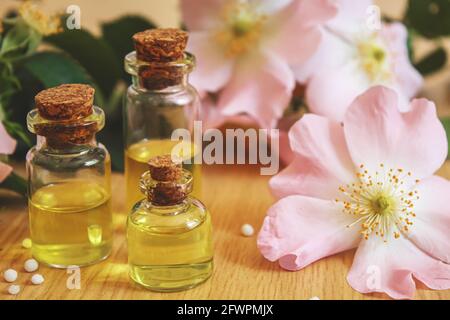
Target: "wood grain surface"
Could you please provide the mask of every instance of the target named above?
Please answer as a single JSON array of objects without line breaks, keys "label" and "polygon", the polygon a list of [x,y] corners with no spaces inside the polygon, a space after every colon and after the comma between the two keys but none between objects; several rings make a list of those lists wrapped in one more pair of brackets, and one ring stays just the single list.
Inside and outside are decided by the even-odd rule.
[{"label": "wood grain surface", "polygon": [[[31,275],[23,271],[23,262],[30,257],[30,251],[21,247],[21,241],[28,236],[27,208],[23,199],[0,192],[0,272],[11,267],[19,271],[18,283],[23,287],[20,295],[12,296],[7,293],[8,283],[0,278],[0,299],[308,299],[315,296],[325,299],[387,299],[387,295],[381,294],[362,295],[350,288],[345,279],[353,258],[353,251],[343,253],[323,259],[300,271],[290,272],[281,269],[278,264],[266,261],[259,253],[256,246],[256,235],[247,239],[240,235],[241,224],[248,223],[259,229],[267,209],[274,201],[269,192],[267,185],[268,177],[260,176],[258,167],[242,166],[211,166],[204,168],[203,181],[204,201],[212,213],[214,228],[215,254],[215,269],[212,278],[198,287],[187,291],[175,293],[154,293],[132,284],[127,273],[127,254],[125,234],[124,235],[126,214],[123,209],[124,180],[120,174],[113,175],[113,198],[115,233],[114,249],[111,256],[104,262],[81,269],[81,289],[68,290],[66,283],[69,276],[66,270],[56,269],[41,266],[39,271],[46,279],[45,283],[39,286],[33,286],[30,282]],[[419,283],[415,299],[443,299],[450,300],[450,291],[431,291]],[[439,174],[450,178],[450,163],[446,163]]]}]

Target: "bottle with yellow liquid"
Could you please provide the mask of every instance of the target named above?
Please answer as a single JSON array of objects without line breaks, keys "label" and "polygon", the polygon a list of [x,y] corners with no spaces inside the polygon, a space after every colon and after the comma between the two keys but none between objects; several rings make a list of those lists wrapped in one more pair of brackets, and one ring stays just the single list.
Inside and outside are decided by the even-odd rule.
[{"label": "bottle with yellow liquid", "polygon": [[131,278],[137,283],[149,289],[156,291],[177,291],[192,288],[205,281],[211,276],[213,269],[213,258],[212,227],[210,214],[203,204],[195,198],[188,195],[191,191],[194,178],[190,171],[182,169],[181,162],[173,162],[170,155],[152,158],[148,164],[149,170],[142,175],[140,182],[140,188],[145,198],[135,204],[128,218],[127,227],[128,258]]},{"label": "bottle with yellow liquid", "polygon": [[105,147],[96,142],[95,134],[104,127],[104,112],[93,104],[94,89],[87,85],[69,84],[41,91],[35,98],[36,108],[28,113],[27,122],[29,130],[37,135],[37,145],[28,152],[27,159],[29,218],[30,235],[32,240],[32,253],[35,259],[45,264],[55,267],[82,266],[92,264],[106,258],[110,253],[112,245],[112,217],[110,201],[110,187],[111,163],[109,154]]},{"label": "bottle with yellow liquid", "polygon": [[[132,84],[128,89],[124,105],[125,165],[126,189],[126,204],[128,211],[142,196],[135,187],[139,184],[140,176],[146,171],[146,163],[153,157],[171,153],[174,146],[181,142],[171,140],[173,130],[182,128],[192,131],[194,123],[198,116],[200,106],[197,92],[188,82],[188,75],[193,70],[195,63],[194,56],[184,51],[187,40],[187,33],[177,29],[154,29],[134,34],[133,39],[136,50],[125,56],[125,69],[132,77]],[[189,141],[182,141],[186,145],[176,149],[181,150],[177,155],[183,159],[185,169],[189,170],[195,177],[193,194],[199,196],[201,191],[201,164],[194,164],[194,158],[201,154],[201,147]]]}]

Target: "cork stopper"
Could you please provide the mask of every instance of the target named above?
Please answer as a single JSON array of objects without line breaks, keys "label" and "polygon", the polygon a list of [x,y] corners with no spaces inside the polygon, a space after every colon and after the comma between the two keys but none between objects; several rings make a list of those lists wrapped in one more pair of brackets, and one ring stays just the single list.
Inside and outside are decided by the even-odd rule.
[{"label": "cork stopper", "polygon": [[183,55],[187,44],[188,36],[187,32],[174,28],[161,29],[150,29],[134,34],[133,39],[136,52],[139,60],[150,62],[166,62],[175,61],[181,58]]},{"label": "cork stopper", "polygon": [[37,121],[33,126],[36,134],[46,137],[48,145],[55,148],[62,148],[74,145],[78,145],[87,143],[93,139],[98,129],[98,122],[86,120],[93,114],[93,103],[95,90],[91,86],[83,84],[64,84],[59,86],[44,90],[38,93],[35,97],[35,102],[41,121]]},{"label": "cork stopper", "polygon": [[151,177],[155,180],[164,182],[168,182],[170,181],[174,182],[178,180],[182,175],[182,166],[181,161],[173,161],[171,155],[164,155],[160,156],[157,156],[149,160],[148,164]]},{"label": "cork stopper", "polygon": [[95,89],[88,85],[82,84],[64,84],[59,86],[44,90],[38,93],[35,97],[35,104],[42,118],[49,120],[76,120],[88,116],[92,114]]},{"label": "cork stopper", "polygon": [[150,202],[156,205],[165,206],[180,204],[187,196],[190,192],[192,187],[192,177],[190,173],[183,170],[181,160],[174,161],[169,154],[152,158],[148,163],[149,167],[149,171],[143,175],[143,180],[146,180],[147,175],[150,181],[144,181],[144,190]]},{"label": "cork stopper", "polygon": [[178,85],[182,83],[185,70],[175,63],[184,58],[188,38],[188,34],[184,31],[173,28],[166,29],[152,29],[137,33],[133,37],[134,44],[138,60],[149,63],[140,66],[138,70],[139,83],[144,88],[151,90],[160,90],[172,86]]}]

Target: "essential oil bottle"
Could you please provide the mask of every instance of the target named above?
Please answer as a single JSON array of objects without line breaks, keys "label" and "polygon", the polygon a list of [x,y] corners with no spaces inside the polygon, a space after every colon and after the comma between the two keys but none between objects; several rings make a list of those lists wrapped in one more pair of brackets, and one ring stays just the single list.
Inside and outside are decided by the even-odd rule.
[{"label": "essential oil bottle", "polygon": [[128,218],[127,225],[128,257],[131,278],[140,285],[155,291],[177,291],[191,288],[205,281],[212,275],[213,266],[212,224],[210,214],[202,203],[194,197],[188,196],[192,189],[193,177],[190,171],[182,168],[181,161],[173,162],[170,155],[154,157],[148,163],[149,170],[142,175],[140,182],[140,188],[145,198],[135,204]]},{"label": "essential oil bottle", "polygon": [[[171,140],[172,132],[176,129],[183,128],[192,132],[194,123],[198,117],[200,104],[197,92],[188,82],[188,75],[194,69],[195,59],[193,55],[185,51],[188,36],[186,32],[176,29],[152,29],[138,33],[133,36],[135,50],[125,57],[125,69],[132,77],[132,84],[128,89],[124,105],[125,174],[126,180],[126,202],[128,211],[143,196],[136,190],[141,174],[146,171],[147,163],[152,157],[171,153],[173,147],[180,142]],[[199,196],[201,191],[201,169],[200,164],[194,164],[194,156],[201,152],[201,146],[197,146],[191,141],[184,141],[183,151],[179,155],[184,161],[184,168],[188,169],[195,177],[194,190],[193,194]]]},{"label": "essential oil bottle", "polygon": [[105,119],[102,109],[93,105],[94,89],[88,85],[78,84],[67,84],[42,91],[35,96],[36,109],[30,111],[27,117],[28,129],[37,135],[37,144],[27,154],[28,195],[29,201],[29,224],[32,243],[32,254],[38,261],[54,267],[81,266],[88,265],[104,259],[110,254],[112,243],[112,218],[110,202],[110,187],[111,163],[109,154],[105,147],[96,142],[95,134],[103,128]]}]

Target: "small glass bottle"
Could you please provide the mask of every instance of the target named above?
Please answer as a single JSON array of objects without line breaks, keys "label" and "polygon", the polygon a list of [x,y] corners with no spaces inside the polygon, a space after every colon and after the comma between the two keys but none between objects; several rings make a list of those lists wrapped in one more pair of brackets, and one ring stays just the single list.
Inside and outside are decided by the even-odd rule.
[{"label": "small glass bottle", "polygon": [[37,145],[28,151],[27,158],[28,192],[29,204],[29,225],[32,242],[32,254],[38,261],[54,267],[83,266],[105,259],[110,253],[112,245],[112,216],[110,202],[110,187],[111,163],[109,154],[103,145],[96,143],[95,134],[104,127],[104,113],[101,109],[93,105],[94,89],[88,85],[76,84],[67,84],[41,91],[35,98],[36,109],[30,111],[27,117],[28,129],[37,135]]},{"label": "small glass bottle", "polygon": [[141,192],[147,197],[135,204],[128,218],[127,227],[128,257],[131,278],[140,285],[155,291],[176,291],[191,288],[207,280],[212,273],[213,265],[212,227],[210,214],[202,203],[194,197],[188,196],[192,189],[193,176],[187,169],[182,169],[181,162],[173,162],[170,155],[154,157],[148,162],[149,170],[142,175],[140,183]]},{"label": "small glass bottle", "polygon": [[[125,69],[132,77],[132,84],[128,89],[124,105],[125,176],[126,180],[126,202],[128,211],[142,196],[136,188],[141,175],[146,169],[146,164],[152,157],[171,153],[173,147],[180,142],[171,140],[172,132],[176,129],[183,128],[192,133],[194,122],[198,117],[200,104],[197,92],[188,82],[188,76],[195,66],[195,59],[193,55],[185,51],[188,36],[186,32],[176,29],[153,29],[134,34],[133,39],[136,51],[129,53],[125,58]],[[188,169],[195,176],[194,190],[193,194],[200,197],[201,187],[201,164],[194,164],[193,158],[201,152],[201,146],[197,146],[191,141],[184,141],[185,145],[180,149],[183,154],[176,154],[184,160],[184,168]]]}]

